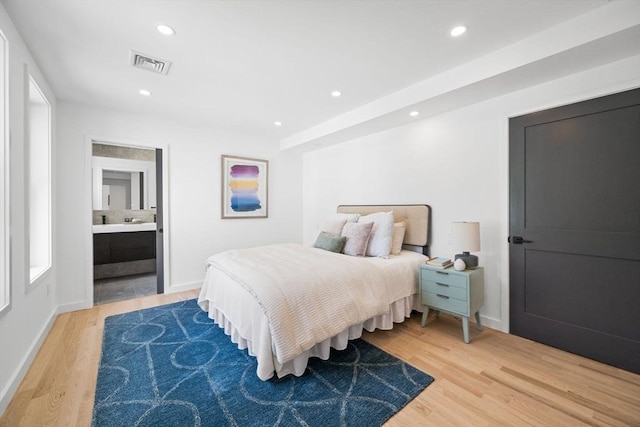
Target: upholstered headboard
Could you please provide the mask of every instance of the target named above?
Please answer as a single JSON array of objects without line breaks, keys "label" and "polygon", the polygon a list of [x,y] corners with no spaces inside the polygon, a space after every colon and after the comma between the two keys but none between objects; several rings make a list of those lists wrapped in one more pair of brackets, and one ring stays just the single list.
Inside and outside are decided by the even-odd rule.
[{"label": "upholstered headboard", "polygon": [[404,245],[423,247],[422,252],[428,256],[428,247],[430,243],[430,214],[431,208],[427,205],[340,205],[337,209],[337,213],[357,213],[365,215],[377,212],[384,212],[393,211],[395,222],[405,221],[406,230],[404,240]]}]

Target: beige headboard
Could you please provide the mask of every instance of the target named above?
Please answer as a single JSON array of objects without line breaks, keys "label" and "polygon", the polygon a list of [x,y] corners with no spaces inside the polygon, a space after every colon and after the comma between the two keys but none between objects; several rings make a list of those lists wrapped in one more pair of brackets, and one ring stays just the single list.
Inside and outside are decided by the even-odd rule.
[{"label": "beige headboard", "polygon": [[358,213],[362,215],[378,212],[384,212],[393,211],[395,222],[405,221],[406,227],[404,242],[407,245],[423,247],[423,253],[428,255],[428,248],[430,241],[430,206],[426,205],[340,205],[337,209],[337,213]]}]

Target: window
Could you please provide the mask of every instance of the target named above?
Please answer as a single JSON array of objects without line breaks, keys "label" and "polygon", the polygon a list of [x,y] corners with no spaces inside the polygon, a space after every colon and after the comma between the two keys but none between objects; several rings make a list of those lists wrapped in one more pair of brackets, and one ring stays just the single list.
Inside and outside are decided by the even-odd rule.
[{"label": "window", "polygon": [[29,180],[28,186],[29,238],[30,284],[34,285],[37,279],[43,275],[51,266],[52,243],[51,232],[51,129],[50,121],[51,111],[50,104],[31,76],[29,76],[28,138],[26,157],[28,161],[27,167]]},{"label": "window", "polygon": [[0,274],[0,312],[9,306],[10,302],[10,265],[9,224],[9,151],[8,112],[9,103],[8,100],[8,44],[4,35],[0,30],[0,172]]}]

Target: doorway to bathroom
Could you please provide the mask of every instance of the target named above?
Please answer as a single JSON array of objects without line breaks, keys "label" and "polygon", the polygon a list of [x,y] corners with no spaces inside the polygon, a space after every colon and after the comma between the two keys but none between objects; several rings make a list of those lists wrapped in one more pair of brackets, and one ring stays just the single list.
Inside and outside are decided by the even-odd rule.
[{"label": "doorway to bathroom", "polygon": [[164,260],[163,159],[163,152],[161,148],[146,147],[91,140],[92,202],[92,232],[93,254],[92,264],[93,292],[93,304],[98,305],[156,294],[164,292]]}]

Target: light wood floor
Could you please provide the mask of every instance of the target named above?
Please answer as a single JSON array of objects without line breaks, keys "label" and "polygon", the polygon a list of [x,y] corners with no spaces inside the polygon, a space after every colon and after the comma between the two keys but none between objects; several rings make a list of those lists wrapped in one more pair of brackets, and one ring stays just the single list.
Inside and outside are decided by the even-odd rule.
[{"label": "light wood floor", "polygon": [[[436,381],[390,420],[386,426],[447,425],[521,426],[528,425],[559,426],[600,425],[605,426],[628,425],[640,426],[640,376],[520,338],[488,329],[478,332],[471,328],[471,344],[463,344],[460,320],[444,314],[438,319],[430,318],[426,327],[420,328],[420,316],[416,315],[391,331],[378,331],[366,334],[365,339],[435,377]],[[0,420],[0,426],[90,426],[104,322],[106,316],[197,297],[198,290],[169,295],[158,295],[98,306],[91,309],[62,314],[57,319],[18,391]]]}]

